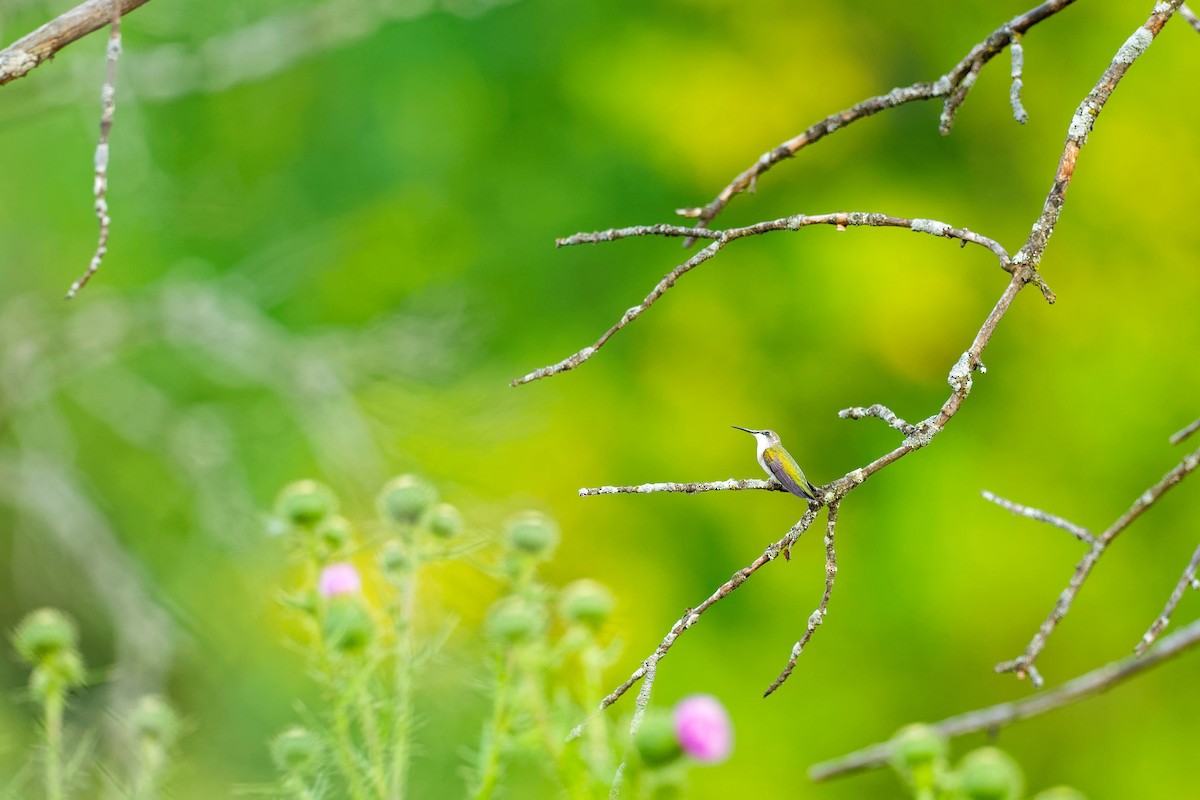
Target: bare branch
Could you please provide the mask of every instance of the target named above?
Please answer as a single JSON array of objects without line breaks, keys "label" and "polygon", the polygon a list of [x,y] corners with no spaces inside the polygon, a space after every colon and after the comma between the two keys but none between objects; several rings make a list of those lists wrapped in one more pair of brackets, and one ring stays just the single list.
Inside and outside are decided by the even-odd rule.
[{"label": "bare branch", "polygon": [[109,157],[109,140],[115,109],[115,90],[116,64],[121,51],[120,20],[120,8],[117,0],[112,0],[110,34],[106,55],[106,75],[101,94],[102,105],[99,139],[94,158],[94,207],[99,227],[97,246],[84,274],[71,285],[65,299],[72,299],[98,270],[106,253],[111,221],[106,197]]},{"label": "bare branch", "polygon": [[[695,608],[685,610],[652,654],[646,658],[630,677],[602,700],[594,713],[600,713],[615,702],[636,683],[651,674],[679,637],[700,619],[701,615],[717,602],[730,594],[762,567],[774,560],[787,549],[809,528],[816,517],[819,507],[811,505],[803,516],[782,538],[768,546],[764,552],[747,566],[738,571]],[[574,740],[581,735],[591,717],[590,716],[569,732],[567,741]]]},{"label": "bare branch", "polygon": [[821,625],[825,618],[837,571],[837,564],[834,540],[838,508],[838,504],[834,502],[828,506],[828,517],[826,533],[824,540],[826,551],[825,576],[825,587],[819,606],[809,617],[806,629],[800,640],[794,645],[785,668],[764,693],[764,698],[776,691],[792,673],[804,648],[812,636],[816,628]]},{"label": "bare branch", "polygon": [[1034,223],[1026,244],[1012,257],[1015,265],[1028,264],[1036,270],[1058,220],[1065,198],[1065,194],[1074,174],[1077,157],[1094,125],[1095,121],[1118,84],[1134,61],[1145,51],[1180,4],[1181,0],[1155,3],[1154,9],[1145,23],[1134,31],[1119,49],[1094,87],[1080,104],[1069,126],[1065,145],[1051,189],[1046,198],[1041,215]]},{"label": "bare branch", "polygon": [[1200,32],[1200,17],[1197,17],[1196,13],[1184,2],[1179,8],[1179,14],[1198,32]]},{"label": "bare branch", "polygon": [[762,490],[786,492],[785,488],[773,479],[729,479],[724,481],[683,483],[653,483],[631,486],[605,486],[579,489],[579,497],[618,494],[642,494],[666,492],[677,492],[690,494],[726,490]]},{"label": "bare branch", "polygon": [[844,419],[862,419],[868,417],[878,417],[891,427],[908,436],[918,433],[918,427],[908,423],[882,404],[874,404],[868,407],[852,407],[838,411],[838,417]]},{"label": "bare branch", "polygon": [[1135,653],[1140,656],[1146,652],[1167,626],[1171,615],[1174,611],[1188,587],[1200,588],[1196,578],[1198,569],[1200,569],[1200,546],[1194,553],[1184,572],[1169,598],[1163,610],[1135,647]]},{"label": "bare branch", "polygon": [[[1012,272],[1011,261],[1006,250],[995,240],[965,229],[959,229],[935,220],[897,217],[880,213],[854,212],[837,212],[812,216],[800,214],[743,227],[697,234],[714,241],[670,271],[640,304],[631,308],[594,343],[557,363],[536,370],[512,381],[510,385],[517,386],[573,369],[589,359],[618,331],[642,314],[671,288],[687,272],[716,255],[728,243],[744,237],[779,231],[795,231],[814,225],[832,225],[841,230],[851,227],[881,227],[902,228],[935,236],[973,243],[986,248],[996,256],[1002,269]],[[555,241],[558,247],[590,243],[606,242],[641,236],[677,237],[695,235],[694,229],[682,226],[653,225],[622,228],[589,233],[578,233]],[[1043,292],[1049,302],[1054,302],[1054,295],[1042,281]]]},{"label": "bare branch", "polygon": [[1029,676],[1035,688],[1040,688],[1042,681],[1033,664],[1044,647],[1049,636],[1069,611],[1075,597],[1097,562],[1114,539],[1138,517],[1157,502],[1167,491],[1176,485],[1200,465],[1200,449],[1186,457],[1157,483],[1141,494],[1124,514],[1096,538],[1088,552],[1078,564],[1067,585],[1060,595],[1052,610],[1033,637],[1022,655],[1015,659],[996,665],[995,672],[1015,672],[1019,679]]},{"label": "bare branch", "polygon": [[46,24],[0,51],[0,86],[8,83],[27,74],[71,43],[109,24],[113,19],[113,7],[115,2],[119,15],[123,15],[145,4],[149,0],[88,0]]},{"label": "bare branch", "polygon": [[[1038,694],[1017,702],[1003,703],[959,715],[934,723],[930,727],[945,736],[957,736],[979,731],[988,731],[1068,705],[1104,691],[1172,658],[1200,643],[1200,621],[1196,621],[1165,638],[1144,657],[1130,656],[1088,672],[1053,690]],[[814,765],[808,772],[812,780],[819,781],[885,765],[891,755],[891,742],[876,744],[840,758]]]},{"label": "bare branch", "polygon": [[1022,79],[1024,60],[1020,34],[1013,34],[1010,43],[1011,67],[1011,79],[1010,100],[1015,120],[1021,124],[1026,124],[1028,120],[1028,114],[1021,101]]},{"label": "bare branch", "polygon": [[983,498],[998,505],[1014,514],[1046,523],[1064,530],[1070,533],[1082,542],[1090,545],[1094,544],[1095,538],[1087,529],[1058,516],[1039,509],[1019,504],[996,495],[989,491],[981,492]]},{"label": "bare branch", "polygon": [[831,115],[811,126],[801,134],[765,153],[750,167],[741,173],[706,206],[698,209],[684,209],[683,216],[697,218],[696,228],[704,229],[737,194],[754,188],[759,177],[780,161],[793,157],[803,148],[848,125],[884,110],[918,100],[928,100],[941,97],[948,98],[938,129],[944,134],[949,132],[954,112],[963,100],[980,69],[1011,42],[1013,35],[1019,35],[1071,4],[1075,0],[1050,0],[1012,19],[975,47],[950,71],[933,82],[917,83],[907,87],[898,87],[885,94],[867,99],[845,110]]},{"label": "bare branch", "polygon": [[1198,419],[1171,436],[1169,440],[1172,445],[1180,444],[1198,430],[1200,430],[1200,419]]}]

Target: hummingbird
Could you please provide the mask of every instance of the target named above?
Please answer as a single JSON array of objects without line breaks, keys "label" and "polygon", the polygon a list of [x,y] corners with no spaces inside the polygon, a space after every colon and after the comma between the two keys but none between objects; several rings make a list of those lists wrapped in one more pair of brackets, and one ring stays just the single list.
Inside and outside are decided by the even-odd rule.
[{"label": "hummingbird", "polygon": [[771,430],[755,430],[737,426],[730,427],[752,434],[757,442],[757,459],[764,470],[788,491],[797,496],[809,500],[816,500],[817,488],[809,482],[795,460],[782,445],[779,435]]}]

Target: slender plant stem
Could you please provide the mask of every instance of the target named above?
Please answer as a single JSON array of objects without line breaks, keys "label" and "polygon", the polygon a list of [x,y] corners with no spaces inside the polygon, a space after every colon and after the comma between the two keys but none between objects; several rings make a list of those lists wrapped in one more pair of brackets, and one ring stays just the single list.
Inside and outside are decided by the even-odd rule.
[{"label": "slender plant stem", "polygon": [[376,710],[367,685],[370,670],[364,670],[354,691],[355,703],[367,748],[371,771],[371,778],[376,791],[383,795],[387,790],[388,785],[383,743],[376,714]]},{"label": "slender plant stem", "polygon": [[349,710],[349,701],[339,693],[334,693],[340,696],[335,697],[334,723],[340,767],[346,778],[351,795],[356,800],[367,800],[368,796],[365,790],[355,754],[351,730]]},{"label": "slender plant stem", "polygon": [[397,719],[393,727],[392,758],[390,775],[389,800],[401,800],[405,797],[411,746],[411,738],[414,721],[413,700],[415,645],[413,626],[418,584],[419,554],[415,539],[416,531],[407,529],[400,538],[407,550],[406,554],[410,569],[400,590],[400,604],[396,621],[396,645],[394,657],[394,688]]},{"label": "slender plant stem", "polygon": [[44,706],[45,724],[45,777],[47,800],[65,800],[62,767],[62,735],[65,695],[62,690],[56,689],[47,693]]},{"label": "slender plant stem", "polygon": [[488,800],[494,791],[499,780],[500,754],[500,742],[507,729],[508,696],[512,679],[514,654],[510,652],[504,654],[498,659],[497,674],[492,712],[483,734],[482,748],[476,786],[472,794],[473,800]]}]

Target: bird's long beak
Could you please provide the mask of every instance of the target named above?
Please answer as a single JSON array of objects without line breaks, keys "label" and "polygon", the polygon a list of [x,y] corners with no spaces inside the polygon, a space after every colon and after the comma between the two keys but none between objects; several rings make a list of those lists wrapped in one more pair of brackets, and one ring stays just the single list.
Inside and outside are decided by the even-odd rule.
[{"label": "bird's long beak", "polygon": [[758,433],[758,431],[750,429],[745,428],[740,426],[733,425],[732,428],[746,432],[754,435]]}]

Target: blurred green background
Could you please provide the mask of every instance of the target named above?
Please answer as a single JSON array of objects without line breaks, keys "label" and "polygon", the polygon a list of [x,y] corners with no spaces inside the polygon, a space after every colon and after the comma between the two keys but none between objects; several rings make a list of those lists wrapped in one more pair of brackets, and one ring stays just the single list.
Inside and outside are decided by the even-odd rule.
[{"label": "blurred green background", "polygon": [[[1027,2],[795,4],[776,0],[566,3],[545,0],[186,4],[157,0],[125,18],[111,172],[112,241],[102,272],[74,303],[60,300],[96,243],[90,192],[105,38],[96,34],[0,93],[0,627],[47,603],[79,617],[95,684],[72,708],[77,725],[103,724],[132,690],[164,690],[188,720],[171,796],[212,799],[272,778],[265,742],[313,691],[274,599],[287,565],[262,522],[280,485],[313,476],[337,488],[351,517],[368,517],[377,487],[398,471],[425,473],[483,534],[523,507],[552,513],[564,531],[550,579],[595,578],[615,590],[623,654],[610,682],[623,680],[679,616],[783,534],[802,511],[794,497],[769,492],[577,498],[579,486],[760,476],[749,439],[728,425],[775,428],[815,482],[827,482],[893,448],[899,438],[877,420],[839,421],[838,409],[881,401],[912,422],[935,412],[949,392],[944,378],[1007,283],[990,253],[900,231],[819,228],[740,241],[694,272],[580,370],[513,390],[507,381],[588,345],[684,256],[677,241],[640,240],[555,251],[554,236],[620,225],[674,221],[673,208],[703,204],[760,154],[827,114],[898,85],[934,79]],[[806,766],[888,736],[900,726],[1027,695],[1031,688],[991,669],[1022,651],[1084,550],[1065,533],[1014,517],[979,498],[983,488],[1101,530],[1185,454],[1166,438],[1200,414],[1197,197],[1199,108],[1179,95],[1200,51],[1196,33],[1175,19],[1119,87],[1086,146],[1042,270],[1060,301],[1024,291],[996,334],[966,407],[934,445],[880,473],[841,506],[838,584],[825,622],[782,691],[762,700],[822,592],[823,551],[814,533],[709,613],[662,662],[654,695],[664,705],[697,690],[720,695],[738,726],[734,758],[694,776],[692,796],[901,797],[900,785],[885,772],[812,786]],[[729,226],[793,213],[856,210],[940,219],[1020,247],[1045,198],[1073,110],[1152,4],[1078,3],[1026,35],[1025,127],[1011,121],[1007,55],[986,68],[947,138],[936,135],[940,104],[915,104],[857,123],[774,170],[718,220]],[[1022,762],[1032,790],[1067,782],[1095,798],[1186,797],[1194,785],[1196,656],[1187,656],[1105,696],[1002,731],[998,741]],[[1129,652],[1164,602],[1194,547],[1200,490],[1187,482],[1125,534],[1100,565],[1039,662],[1049,686]],[[457,796],[460,750],[475,744],[486,708],[474,629],[497,587],[465,567],[439,572],[421,599],[430,621],[457,614],[465,623],[425,685],[414,797]],[[33,719],[18,690],[26,677],[8,649],[0,664],[0,770],[12,771],[27,754]],[[31,30],[63,8],[23,1],[0,11],[5,43]]]}]

